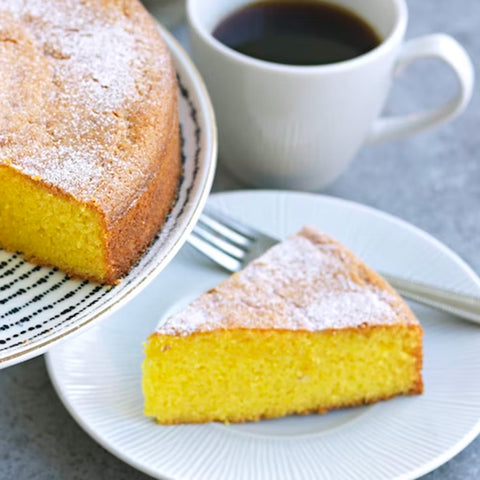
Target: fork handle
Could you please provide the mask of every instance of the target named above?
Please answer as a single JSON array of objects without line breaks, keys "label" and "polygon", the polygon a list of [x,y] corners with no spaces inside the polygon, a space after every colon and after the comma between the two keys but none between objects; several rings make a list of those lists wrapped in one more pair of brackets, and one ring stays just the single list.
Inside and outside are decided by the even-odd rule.
[{"label": "fork handle", "polygon": [[453,291],[447,290],[387,274],[382,273],[382,276],[404,297],[414,301],[457,316],[480,324],[480,297],[467,295]]}]

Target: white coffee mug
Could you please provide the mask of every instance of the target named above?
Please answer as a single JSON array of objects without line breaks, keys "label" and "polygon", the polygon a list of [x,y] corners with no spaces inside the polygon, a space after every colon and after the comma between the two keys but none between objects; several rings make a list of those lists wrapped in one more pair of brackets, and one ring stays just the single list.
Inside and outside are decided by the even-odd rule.
[{"label": "white coffee mug", "polygon": [[[404,0],[328,0],[353,10],[372,25],[383,40],[375,49],[350,60],[320,66],[294,66],[262,61],[237,52],[212,37],[212,31],[226,16],[251,1],[247,0],[187,0],[187,13],[193,57],[207,85],[216,113],[219,137],[219,159],[238,179],[249,185],[271,188],[318,190],[332,182],[343,172],[362,145],[400,138],[440,124],[460,113],[466,106],[471,96],[474,80],[473,67],[467,54],[457,41],[444,34],[429,35],[404,42],[407,19],[407,8]],[[378,119],[395,75],[415,59],[438,58],[452,68],[459,80],[459,91],[441,107],[409,115]]]}]

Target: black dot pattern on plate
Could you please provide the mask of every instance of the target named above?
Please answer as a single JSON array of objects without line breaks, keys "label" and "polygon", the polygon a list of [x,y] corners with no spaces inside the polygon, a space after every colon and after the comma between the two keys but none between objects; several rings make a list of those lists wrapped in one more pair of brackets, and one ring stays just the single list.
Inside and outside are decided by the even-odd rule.
[{"label": "black dot pattern on plate", "polygon": [[[15,298],[25,294],[27,292],[47,282],[50,277],[58,270],[52,269],[33,283],[24,286],[7,296],[0,297],[0,305],[4,305]],[[0,291],[6,290],[19,281],[27,279],[34,273],[40,271],[41,267],[36,266],[25,273],[17,277],[16,281],[13,281],[8,284],[5,284],[0,287]],[[42,297],[48,293],[48,291],[34,297],[30,302],[38,302]],[[15,307],[15,313],[28,305],[28,302],[20,307]],[[5,313],[0,313],[0,319],[1,319],[9,315],[8,311]],[[59,287],[52,286],[49,291],[51,291]],[[65,284],[66,279],[61,281]]]},{"label": "black dot pattern on plate", "polygon": [[[56,300],[47,304],[14,322],[9,324],[4,324],[0,326],[0,331],[5,330],[16,325],[20,325],[38,315],[43,311],[53,309],[57,305],[67,300],[77,293],[89,283],[85,281],[73,289],[67,291],[63,296]],[[70,279],[65,275],[60,281],[53,284],[46,290],[41,293],[34,296],[28,301],[20,306],[17,306],[6,312],[0,315],[0,320],[23,311],[28,307],[35,304],[39,304],[44,297],[57,290]]]},{"label": "black dot pattern on plate", "polygon": [[[41,267],[37,266],[36,266],[21,275],[15,277],[11,282],[4,284],[0,287],[0,292],[2,292],[11,288],[17,283],[27,279],[28,278],[33,274],[39,271]],[[3,302],[3,299],[4,298],[0,299],[0,305],[7,302]],[[28,287],[30,288],[34,288],[34,284]],[[2,278],[0,275],[0,279]]]},{"label": "black dot pattern on plate", "polygon": [[202,142],[202,133],[195,103],[180,76],[177,75],[179,87],[179,98],[185,113],[182,118],[181,133],[183,174],[180,182],[177,202],[169,216],[165,225],[143,257],[119,285],[113,287],[101,286],[95,283],[70,279],[57,269],[36,266],[26,262],[21,254],[4,252],[0,248],[0,362],[22,353],[24,349],[30,349],[76,330],[105,312],[141,283],[143,278],[155,269],[162,257],[164,247],[170,240],[169,236],[178,224],[184,221],[189,212],[195,185],[200,169]]},{"label": "black dot pattern on plate", "polygon": [[[88,308],[94,305],[108,293],[108,289],[97,286],[97,287],[75,304],[70,305],[57,314],[44,321],[40,324],[36,324],[34,327],[30,327],[26,330],[22,330],[20,334],[26,334],[27,330],[31,332],[37,329],[40,329],[49,323],[63,317],[67,314],[73,312],[75,312],[63,319],[56,326],[56,328],[73,319],[76,317]],[[42,336],[51,331],[50,327],[45,329],[36,334],[31,337],[31,340]],[[0,338],[0,346],[7,342],[18,338],[18,334],[14,334],[11,336],[4,340]],[[93,296],[93,300],[84,307],[75,311],[80,306]],[[9,348],[15,347],[23,344],[23,342],[17,342],[18,343],[13,343]],[[99,295],[95,297],[94,295],[101,291],[103,292]],[[34,315],[27,320],[30,320],[36,315]],[[5,349],[4,348],[0,348],[0,352]]]},{"label": "black dot pattern on plate", "polygon": [[[10,265],[8,264],[11,262],[1,262],[7,265],[9,267],[1,272],[0,273],[0,279],[1,279],[14,275],[20,268],[26,264],[26,262],[22,259],[20,259],[16,264]],[[16,258],[18,258],[18,255],[15,255]]]},{"label": "black dot pattern on plate", "polygon": [[[194,165],[193,176],[196,177],[200,167],[201,141],[202,131],[198,119],[198,114],[195,105],[190,96],[188,89],[183,84],[179,75],[177,73],[177,81],[181,97],[186,100],[189,110],[189,116],[194,126],[195,151],[194,152]],[[182,129],[181,130],[182,156],[182,163],[185,163],[184,143],[185,141]],[[190,196],[194,183],[192,183],[188,186],[186,195],[188,200]],[[183,212],[187,203],[184,203],[179,213],[180,216]],[[179,187],[180,189],[185,178],[182,176]]]},{"label": "black dot pattern on plate", "polygon": [[0,274],[1,274],[3,269],[4,269],[12,262],[19,257],[18,256],[17,254],[12,254],[6,260],[2,260],[0,263]]}]

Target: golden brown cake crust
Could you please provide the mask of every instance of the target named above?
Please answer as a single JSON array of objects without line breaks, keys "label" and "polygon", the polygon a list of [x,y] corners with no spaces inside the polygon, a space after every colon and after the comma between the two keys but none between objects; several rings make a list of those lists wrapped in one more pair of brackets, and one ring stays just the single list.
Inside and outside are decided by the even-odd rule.
[{"label": "golden brown cake crust", "polygon": [[137,0],[48,0],[0,0],[0,80],[2,87],[0,94],[0,160],[36,179],[103,211],[108,224],[123,215],[136,201],[158,170],[158,160],[164,156],[166,145],[171,135],[176,106],[176,80],[168,52],[152,20]]},{"label": "golden brown cake crust", "polygon": [[391,285],[376,272],[365,264],[357,255],[337,241],[313,227],[307,226],[301,229],[299,234],[310,240],[312,243],[320,246],[325,245],[332,245],[336,247],[331,253],[340,258],[347,265],[350,270],[351,279],[360,286],[372,286],[378,288],[379,290],[388,292],[391,298],[391,303],[394,309],[398,313],[400,321],[417,325],[418,321],[406,302],[400,296],[391,286]]},{"label": "golden brown cake crust", "polygon": [[174,335],[188,335],[192,333],[226,329],[245,328],[316,331],[375,325],[392,325],[397,323],[418,325],[418,322],[408,306],[387,283],[352,252],[328,236],[311,227],[305,227],[301,231],[275,246],[238,273],[230,277],[194,301],[182,311],[168,319],[158,330],[159,334]]},{"label": "golden brown cake crust", "polygon": [[148,188],[129,211],[121,219],[116,222],[111,230],[107,245],[107,262],[110,268],[106,282],[111,283],[128,271],[133,262],[141,255],[164,222],[167,215],[170,211],[177,192],[179,178],[182,170],[181,159],[181,148],[177,115],[174,119],[175,129],[172,133],[166,153],[161,162],[155,177]]},{"label": "golden brown cake crust", "polygon": [[179,144],[178,105],[175,72],[167,49],[154,22],[138,0],[0,0],[0,166],[11,168],[57,195],[73,199],[98,212],[103,219],[106,245],[105,256],[109,266],[106,282],[111,283],[128,269],[150,242],[162,224],[176,197],[178,181],[181,175]]}]

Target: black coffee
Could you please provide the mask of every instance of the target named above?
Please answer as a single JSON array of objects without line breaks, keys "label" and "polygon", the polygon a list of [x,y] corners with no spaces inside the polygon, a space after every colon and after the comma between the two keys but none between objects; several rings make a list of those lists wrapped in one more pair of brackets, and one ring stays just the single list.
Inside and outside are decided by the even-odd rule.
[{"label": "black coffee", "polygon": [[352,11],[339,6],[324,2],[312,0],[270,0],[254,2],[236,11],[224,19],[213,31],[213,36],[228,47],[246,55],[271,62],[294,65],[320,65],[338,62],[354,58],[373,49],[381,42],[380,38],[372,27]]}]

